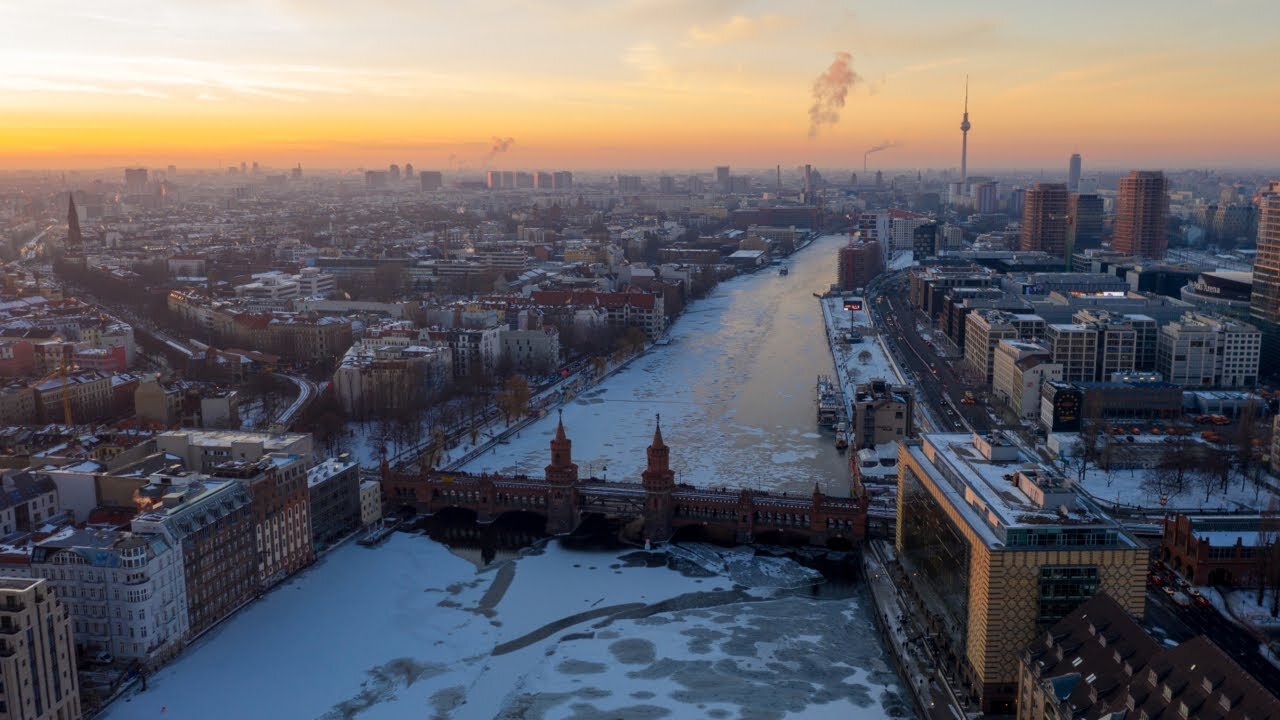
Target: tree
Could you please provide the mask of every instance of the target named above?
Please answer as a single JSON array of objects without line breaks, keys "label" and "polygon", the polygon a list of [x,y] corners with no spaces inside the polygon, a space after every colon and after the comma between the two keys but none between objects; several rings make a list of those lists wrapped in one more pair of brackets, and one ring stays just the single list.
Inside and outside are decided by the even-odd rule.
[{"label": "tree", "polygon": [[1240,473],[1242,482],[1252,482],[1256,500],[1265,483],[1263,471],[1263,450],[1267,445],[1269,426],[1259,420],[1259,410],[1257,402],[1251,399],[1242,406],[1235,431],[1232,438],[1234,461]]},{"label": "tree", "polygon": [[530,388],[527,380],[523,375],[515,374],[506,380],[504,389],[498,393],[496,398],[498,406],[503,413],[507,424],[511,424],[512,419],[524,415],[528,410],[531,394]]},{"label": "tree", "polygon": [[1169,497],[1186,492],[1191,476],[1192,468],[1196,466],[1198,460],[1197,443],[1185,435],[1166,436],[1160,458],[1144,483],[1148,489],[1161,496]]},{"label": "tree", "polygon": [[872,355],[869,351],[864,349],[859,352],[857,356],[858,361],[862,364],[866,364],[872,359]]}]

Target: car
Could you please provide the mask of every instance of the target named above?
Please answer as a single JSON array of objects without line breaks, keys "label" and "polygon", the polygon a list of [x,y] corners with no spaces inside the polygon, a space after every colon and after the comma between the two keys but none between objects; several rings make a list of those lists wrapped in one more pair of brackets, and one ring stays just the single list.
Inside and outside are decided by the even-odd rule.
[{"label": "car", "polygon": [[1162,576],[1156,573],[1150,573],[1148,579],[1150,584],[1157,587],[1161,587],[1165,585],[1165,581]]},{"label": "car", "polygon": [[1202,595],[1198,595],[1193,598],[1194,604],[1200,607],[1210,607],[1212,604],[1209,599]]},{"label": "car", "polygon": [[111,664],[114,659],[111,653],[104,650],[103,651],[99,651],[91,655],[90,658],[93,662],[101,664]]},{"label": "car", "polygon": [[1173,587],[1169,586],[1164,586],[1162,589],[1165,594],[1170,597],[1174,597],[1175,591]]}]

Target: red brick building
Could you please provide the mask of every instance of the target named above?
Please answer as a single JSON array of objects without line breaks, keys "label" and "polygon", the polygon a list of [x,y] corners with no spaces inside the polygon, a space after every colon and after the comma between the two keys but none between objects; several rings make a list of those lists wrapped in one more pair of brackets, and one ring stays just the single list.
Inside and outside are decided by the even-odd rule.
[{"label": "red brick building", "polygon": [[1262,555],[1266,552],[1277,553],[1277,519],[1255,515],[1198,517],[1194,518],[1179,514],[1165,521],[1160,557],[1170,567],[1196,585],[1256,586],[1259,572],[1266,566],[1273,568],[1272,573],[1280,569],[1275,562],[1264,563]]},{"label": "red brick building", "polygon": [[265,591],[314,561],[309,495],[307,483],[308,460],[299,455],[271,453],[255,461],[233,461],[214,466],[209,473],[218,478],[232,478],[240,480],[247,486],[252,499],[257,557],[257,578],[260,590]]}]

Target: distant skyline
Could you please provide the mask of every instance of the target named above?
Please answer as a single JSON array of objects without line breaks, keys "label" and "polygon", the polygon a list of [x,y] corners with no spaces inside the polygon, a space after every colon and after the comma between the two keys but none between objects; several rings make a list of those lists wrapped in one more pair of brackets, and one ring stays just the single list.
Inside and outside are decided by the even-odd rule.
[{"label": "distant skyline", "polygon": [[[355,6],[333,0],[186,0],[180,3],[0,0],[0,168],[66,168],[123,165],[209,167],[257,161],[266,165],[341,168],[411,162],[419,169],[548,168],[683,168],[730,164],[861,168],[863,151],[888,140],[899,144],[872,157],[871,168],[958,167],[964,75],[970,75],[970,175],[997,168],[1065,168],[1071,152],[1081,152],[1086,174],[1099,169],[1274,166],[1280,159],[1280,90],[1272,72],[1280,7],[1263,0],[1220,0],[1178,4],[1082,2],[1064,5],[908,0],[888,6],[803,0],[786,5],[745,0],[503,0],[435,6],[408,0],[368,0]],[[850,54],[855,80],[836,121],[823,123],[810,137],[813,82],[842,51]],[[494,137],[515,139],[503,154],[490,151]]]}]

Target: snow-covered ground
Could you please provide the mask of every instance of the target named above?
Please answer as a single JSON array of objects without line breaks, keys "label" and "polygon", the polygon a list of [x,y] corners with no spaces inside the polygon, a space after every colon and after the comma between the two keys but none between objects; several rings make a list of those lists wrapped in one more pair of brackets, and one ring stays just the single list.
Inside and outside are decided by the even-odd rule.
[{"label": "snow-covered ground", "polygon": [[[1154,470],[1146,469],[1118,469],[1109,472],[1099,468],[1089,468],[1082,484],[1083,488],[1101,502],[1133,506],[1155,510],[1161,508],[1161,493],[1154,490],[1149,479]],[[1193,478],[1188,478],[1185,491],[1171,493],[1166,496],[1164,508],[1168,510],[1236,510],[1258,508],[1260,502],[1265,504],[1271,498],[1269,493],[1256,494],[1252,485],[1243,485],[1238,477],[1233,477],[1226,492],[1214,489],[1207,499],[1203,487]],[[1063,472],[1074,480],[1078,479],[1077,471],[1068,466]]]},{"label": "snow-covered ground", "polygon": [[[721,284],[709,298],[692,303],[669,331],[669,345],[655,347],[622,371],[566,404],[563,417],[581,474],[638,482],[657,413],[661,415],[663,431],[679,481],[701,486],[748,487],[809,493],[817,482],[827,494],[848,493],[847,461],[833,448],[834,438],[817,430],[815,400],[816,375],[834,372],[822,317],[814,291],[828,287],[833,278],[834,255],[844,236],[825,236],[787,259],[788,276],[766,270]],[[509,441],[460,468],[467,471],[516,472],[540,476],[549,458],[548,443],[554,432],[556,417],[553,413]]]},{"label": "snow-covered ground", "polygon": [[875,636],[865,594],[829,599],[809,596],[814,573],[789,560],[706,546],[675,547],[672,562],[657,553],[567,550],[555,542],[481,571],[427,537],[396,534],[380,549],[345,546],[200,640],[175,662],[150,677],[147,692],[132,691],[105,711],[106,720],[231,718],[420,719],[489,720],[495,718],[739,718],[766,719],[911,717],[912,712]]},{"label": "snow-covered ground", "polygon": [[1257,630],[1265,630],[1280,629],[1280,618],[1271,616],[1270,609],[1274,591],[1266,590],[1262,604],[1257,603],[1256,589],[1246,589],[1242,588],[1223,592],[1214,587],[1204,586],[1198,588],[1214,605],[1226,617],[1235,619],[1247,626]]}]

